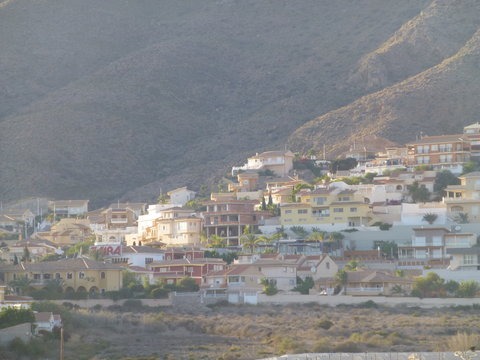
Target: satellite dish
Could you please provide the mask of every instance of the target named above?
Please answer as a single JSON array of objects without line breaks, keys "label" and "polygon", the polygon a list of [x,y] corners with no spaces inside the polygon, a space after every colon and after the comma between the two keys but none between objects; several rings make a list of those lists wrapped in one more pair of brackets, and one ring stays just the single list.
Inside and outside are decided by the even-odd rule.
[{"label": "satellite dish", "polygon": [[313,273],[315,273],[317,271],[316,267],[312,266],[310,271]]}]

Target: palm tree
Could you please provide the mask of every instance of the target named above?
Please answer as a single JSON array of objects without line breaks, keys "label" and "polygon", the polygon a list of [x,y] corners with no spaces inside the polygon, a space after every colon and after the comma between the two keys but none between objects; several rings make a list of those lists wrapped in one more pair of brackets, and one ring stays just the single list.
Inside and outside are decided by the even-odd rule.
[{"label": "palm tree", "polygon": [[251,254],[253,254],[255,249],[255,247],[260,241],[255,234],[252,233],[249,226],[245,226],[243,234],[239,239],[241,244],[243,248],[250,249]]},{"label": "palm tree", "polygon": [[33,282],[33,280],[28,278],[27,276],[21,276],[16,279],[9,282],[9,286],[10,286],[15,289],[16,293],[18,289],[18,291],[19,295],[23,295],[25,294],[27,290]]},{"label": "palm tree", "polygon": [[213,234],[215,235],[211,235],[208,239],[208,247],[217,248],[222,248],[226,246],[227,244],[226,238],[224,238],[220,236]]},{"label": "palm tree", "polygon": [[465,224],[469,223],[469,218],[468,213],[460,212],[455,216],[454,221],[461,224]]},{"label": "palm tree", "polygon": [[323,244],[323,243],[325,239],[325,234],[324,232],[314,231],[308,238],[307,240],[310,241],[318,243],[319,247],[320,250],[323,251],[323,246],[320,245]]},{"label": "palm tree", "polygon": [[251,254],[253,254],[255,249],[255,246],[260,242],[258,238],[257,238],[255,234],[243,234],[240,238],[240,242],[243,248],[248,249],[250,249]]},{"label": "palm tree", "polygon": [[344,269],[347,271],[356,271],[363,267],[361,263],[360,263],[356,260],[352,260],[345,264]]},{"label": "palm tree", "polygon": [[437,220],[438,216],[437,214],[432,213],[428,213],[423,216],[422,220],[428,222],[430,224],[432,224]]},{"label": "palm tree", "polygon": [[339,270],[335,275],[335,283],[337,286],[341,286],[345,291],[345,295],[347,295],[347,288],[346,286],[348,282],[348,275],[346,271],[347,270]]}]

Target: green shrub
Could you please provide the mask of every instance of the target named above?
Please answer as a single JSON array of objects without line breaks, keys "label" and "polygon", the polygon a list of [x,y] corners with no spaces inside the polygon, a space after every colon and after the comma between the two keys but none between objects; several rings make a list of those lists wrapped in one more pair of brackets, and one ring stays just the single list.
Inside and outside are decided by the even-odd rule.
[{"label": "green shrub", "polygon": [[156,299],[163,298],[167,298],[169,294],[169,291],[161,287],[157,287],[157,288],[152,289],[150,293],[151,297]]},{"label": "green shrub", "polygon": [[362,350],[358,344],[352,341],[347,340],[339,343],[334,346],[333,352],[337,352],[354,353],[361,352]]},{"label": "green shrub", "polygon": [[333,322],[327,319],[322,319],[315,325],[318,327],[327,330],[331,328],[334,324]]},{"label": "green shrub", "polygon": [[369,300],[365,302],[359,304],[358,307],[363,308],[371,309],[378,308],[378,304],[376,303],[372,300]]},{"label": "green shrub", "polygon": [[28,309],[3,308],[0,312],[0,328],[4,328],[14,326],[19,324],[28,323],[33,323],[35,320],[34,314],[32,310]]},{"label": "green shrub", "polygon": [[141,310],[143,309],[143,305],[141,300],[135,299],[127,299],[123,304],[123,308],[124,308],[129,311],[136,310]]}]

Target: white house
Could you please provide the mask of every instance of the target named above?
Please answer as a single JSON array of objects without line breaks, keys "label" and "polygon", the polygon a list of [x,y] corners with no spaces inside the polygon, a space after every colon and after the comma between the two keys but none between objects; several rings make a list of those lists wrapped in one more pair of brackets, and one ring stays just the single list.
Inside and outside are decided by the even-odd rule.
[{"label": "white house", "polygon": [[52,332],[55,326],[55,320],[54,316],[52,312],[39,312],[34,314],[35,318],[35,334],[37,335],[41,333],[42,332]]},{"label": "white house", "polygon": [[446,224],[447,220],[447,207],[444,203],[432,202],[426,203],[401,203],[401,219],[399,223],[395,223],[395,225],[424,225],[429,224],[423,220],[423,217],[428,214],[433,214],[437,215],[437,219],[434,222],[434,224]]},{"label": "white house", "polygon": [[123,246],[119,249],[115,248],[117,247],[112,247],[112,252],[107,246],[106,252],[110,252],[104,257],[113,263],[122,264],[127,264],[131,266],[141,267],[145,267],[149,264],[153,262],[161,261],[165,260],[165,251],[161,249],[147,246]]},{"label": "white house", "polygon": [[86,214],[88,211],[88,206],[89,200],[57,200],[53,201],[49,201],[48,205],[50,210],[54,212],[57,215],[61,215],[69,217],[70,216],[74,216]]},{"label": "white house", "polygon": [[186,187],[181,187],[168,192],[167,194],[170,198],[170,203],[175,204],[179,204],[179,206],[184,206],[187,202],[192,200],[195,198],[196,192],[190,190]]}]

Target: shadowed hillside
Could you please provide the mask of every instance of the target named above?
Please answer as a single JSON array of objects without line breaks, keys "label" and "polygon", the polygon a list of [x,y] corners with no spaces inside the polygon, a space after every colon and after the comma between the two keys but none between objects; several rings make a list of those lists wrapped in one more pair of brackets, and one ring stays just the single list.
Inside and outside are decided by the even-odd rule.
[{"label": "shadowed hillside", "polygon": [[461,132],[463,126],[477,121],[480,108],[478,97],[480,90],[480,29],[471,38],[456,54],[433,67],[404,81],[370,95],[363,97],[349,105],[328,113],[306,124],[296,131],[290,139],[292,145],[297,148],[308,149],[312,147],[320,147],[326,139],[332,139],[328,141],[330,154],[338,154],[347,150],[354,138],[359,139],[372,133],[402,143],[412,140],[421,131],[425,134],[432,135]]},{"label": "shadowed hillside", "polygon": [[185,184],[199,186],[199,180],[216,175],[253,152],[268,148],[281,147],[290,133],[314,117],[354,101],[364,90],[345,90],[338,86],[338,79],[348,73],[365,54],[373,51],[404,23],[418,14],[430,1],[367,0],[355,2],[344,0],[332,2],[306,1],[189,1],[175,2],[151,0],[136,2],[121,0],[92,1],[15,0],[0,9],[0,116],[0,198],[6,200],[33,195],[94,199],[98,203],[110,201],[135,188],[141,188],[128,194],[131,199],[153,199],[160,185],[164,190]]}]

